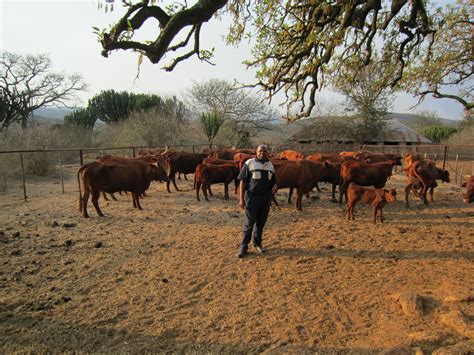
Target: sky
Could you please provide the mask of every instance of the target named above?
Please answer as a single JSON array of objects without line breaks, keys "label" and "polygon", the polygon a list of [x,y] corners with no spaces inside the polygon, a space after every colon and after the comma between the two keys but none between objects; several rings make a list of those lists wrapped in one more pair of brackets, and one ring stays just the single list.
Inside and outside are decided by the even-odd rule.
[{"label": "sky", "polygon": [[[145,57],[140,68],[140,77],[136,79],[138,67],[138,54],[130,51],[117,51],[110,53],[108,58],[101,56],[101,47],[92,28],[97,27],[101,28],[108,27],[123,15],[124,11],[120,4],[122,1],[116,0],[114,12],[105,12],[104,8],[98,9],[99,0],[63,0],[59,1],[43,0],[0,0],[0,50],[23,54],[50,54],[54,71],[63,72],[67,74],[80,73],[88,85],[88,91],[80,95],[80,100],[75,106],[87,106],[87,100],[103,90],[129,91],[139,93],[157,94],[161,96],[175,95],[179,97],[196,82],[204,82],[212,78],[250,83],[254,80],[254,70],[248,70],[242,62],[250,57],[250,46],[244,44],[238,47],[225,46],[223,38],[229,26],[229,20],[221,20],[213,19],[203,26],[201,44],[201,48],[208,49],[215,47],[214,66],[198,60],[195,56],[181,63],[171,73],[160,69],[166,62],[152,65]],[[452,100],[438,100],[430,98],[415,109],[410,109],[418,101],[407,94],[398,94],[393,107],[393,112],[410,113],[417,111],[435,111],[441,118],[454,119],[462,119],[463,107]],[[342,101],[342,96],[328,91],[317,93],[326,102],[337,103]],[[277,97],[271,102],[276,106],[282,102],[282,98]],[[145,33],[152,33],[153,24],[148,24]]]}]

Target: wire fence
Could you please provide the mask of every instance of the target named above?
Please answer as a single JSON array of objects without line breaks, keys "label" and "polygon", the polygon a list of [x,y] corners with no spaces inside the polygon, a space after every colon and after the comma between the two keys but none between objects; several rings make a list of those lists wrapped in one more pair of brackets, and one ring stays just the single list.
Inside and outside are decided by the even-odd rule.
[{"label": "wire fence", "polygon": [[[5,192],[9,188],[21,188],[25,202],[28,198],[27,186],[33,184],[41,184],[41,182],[53,180],[60,184],[62,193],[66,192],[65,181],[69,181],[71,185],[67,188],[73,189],[72,172],[76,171],[83,164],[96,160],[96,158],[105,154],[110,154],[118,156],[136,156],[141,148],[166,148],[165,144],[159,147],[136,147],[132,146],[120,147],[88,148],[51,149],[0,151],[0,192]],[[377,153],[397,153],[403,155],[411,151],[415,151],[421,154],[424,158],[434,160],[438,166],[450,172],[452,183],[461,185],[469,175],[474,175],[474,144],[468,145],[419,145],[415,146],[389,145],[352,145],[322,144],[316,145],[288,144],[269,147],[274,152],[289,149],[298,150],[308,155],[316,152],[327,153],[344,151],[365,150]],[[207,144],[170,145],[170,148],[190,152],[201,152],[210,146]]]}]

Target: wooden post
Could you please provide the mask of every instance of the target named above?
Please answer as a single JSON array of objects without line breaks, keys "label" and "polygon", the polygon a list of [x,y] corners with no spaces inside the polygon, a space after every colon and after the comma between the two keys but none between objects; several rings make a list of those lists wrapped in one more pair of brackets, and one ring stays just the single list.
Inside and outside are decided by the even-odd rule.
[{"label": "wooden post", "polygon": [[83,151],[81,148],[79,152],[80,154],[80,164],[81,166],[84,165],[83,152]]},{"label": "wooden post", "polygon": [[455,184],[457,184],[458,170],[458,160],[459,156],[460,155],[456,154],[455,167]]},{"label": "wooden post", "polygon": [[64,186],[64,181],[62,165],[61,152],[60,150],[59,153],[59,161],[60,175],[62,190],[63,195],[65,193]]},{"label": "wooden post", "polygon": [[[193,143],[192,148],[192,152],[195,153],[195,147]],[[210,146],[212,150],[212,143]]]},{"label": "wooden post", "polygon": [[434,156],[434,161],[436,165],[437,157],[437,153],[435,153]]},{"label": "wooden post", "polygon": [[447,151],[448,147],[446,144],[444,147],[443,162],[443,164],[442,169],[445,170],[446,163],[447,157]]},{"label": "wooden post", "polygon": [[459,186],[462,187],[463,179],[463,170],[461,167],[460,172],[460,182]]},{"label": "wooden post", "polygon": [[22,153],[20,153],[20,159],[22,174],[22,181],[23,185],[24,199],[25,203],[27,201],[26,186],[25,175],[24,170],[24,166]]},{"label": "wooden post", "polygon": [[132,156],[135,157],[136,156],[135,147],[132,147]]}]

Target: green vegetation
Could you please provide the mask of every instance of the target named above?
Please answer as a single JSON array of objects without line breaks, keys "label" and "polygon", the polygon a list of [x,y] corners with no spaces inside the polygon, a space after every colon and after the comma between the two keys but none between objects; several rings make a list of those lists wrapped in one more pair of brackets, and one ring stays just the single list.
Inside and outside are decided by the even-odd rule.
[{"label": "green vegetation", "polygon": [[421,134],[431,140],[432,142],[437,143],[441,143],[441,142],[446,140],[451,136],[457,132],[457,129],[450,127],[442,125],[436,125],[432,126],[429,126],[423,129],[422,128]]}]

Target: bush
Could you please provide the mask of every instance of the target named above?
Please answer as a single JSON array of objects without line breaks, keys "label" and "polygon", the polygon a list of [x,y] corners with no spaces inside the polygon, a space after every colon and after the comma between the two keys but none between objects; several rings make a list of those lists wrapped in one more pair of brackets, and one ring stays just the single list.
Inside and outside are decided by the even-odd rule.
[{"label": "bush", "polygon": [[113,147],[136,146],[147,146],[154,147],[168,145],[179,145],[205,142],[206,138],[194,121],[186,121],[165,117],[163,113],[155,110],[146,112],[134,112],[124,121],[102,127],[97,138],[98,142],[107,142],[106,146]]}]

